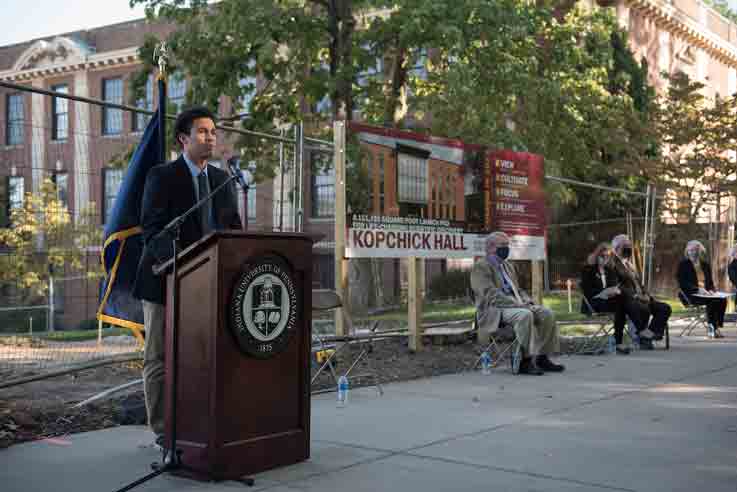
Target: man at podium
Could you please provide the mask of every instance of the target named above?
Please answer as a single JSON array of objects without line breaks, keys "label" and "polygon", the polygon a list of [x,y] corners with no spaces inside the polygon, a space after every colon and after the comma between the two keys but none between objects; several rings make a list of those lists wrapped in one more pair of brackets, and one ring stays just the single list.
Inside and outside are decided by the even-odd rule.
[{"label": "man at podium", "polygon": [[[152,268],[155,264],[171,257],[173,253],[171,237],[162,237],[162,231],[168,223],[188,210],[229,178],[228,173],[207,164],[213,153],[217,142],[216,117],[211,111],[203,107],[195,107],[179,113],[175,125],[175,136],[177,144],[181,147],[181,155],[175,161],[153,167],[147,174],[141,208],[141,225],[143,229],[144,249],[138,267],[133,295],[142,301],[144,317],[145,339],[143,375],[145,399],[149,425],[156,436],[156,443],[163,446],[164,420],[164,361],[165,277],[154,275]],[[227,186],[184,221],[180,230],[179,248],[184,249],[216,229],[242,229],[234,186]]]}]

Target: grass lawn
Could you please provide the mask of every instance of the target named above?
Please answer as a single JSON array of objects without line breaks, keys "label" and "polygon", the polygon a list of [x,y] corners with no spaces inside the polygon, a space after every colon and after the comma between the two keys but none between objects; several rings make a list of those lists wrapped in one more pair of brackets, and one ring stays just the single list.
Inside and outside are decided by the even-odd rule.
[{"label": "grass lawn", "polygon": [[[462,300],[449,303],[440,303],[426,304],[423,308],[422,320],[426,323],[431,323],[462,320],[472,320],[475,308],[469,303],[464,304]],[[584,320],[588,317],[580,313],[581,296],[574,293],[571,300],[571,311],[570,313],[567,294],[552,294],[544,297],[543,304],[553,310],[558,321],[573,321]],[[407,308],[405,304],[400,308],[364,318],[365,321],[374,321],[378,320],[398,322],[402,326],[407,327]],[[596,325],[577,325],[573,324],[561,326],[561,333],[569,335],[584,334],[596,329]],[[672,316],[676,317],[683,314],[684,308],[676,298],[664,298],[659,298],[669,304],[673,310]]]}]

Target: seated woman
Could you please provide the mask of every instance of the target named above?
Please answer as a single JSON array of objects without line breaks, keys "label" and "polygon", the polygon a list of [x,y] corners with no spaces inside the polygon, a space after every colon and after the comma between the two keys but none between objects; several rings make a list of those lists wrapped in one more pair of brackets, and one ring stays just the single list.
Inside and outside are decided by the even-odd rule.
[{"label": "seated woman", "polygon": [[608,243],[600,243],[589,256],[582,272],[581,285],[585,299],[582,303],[581,310],[584,314],[591,314],[590,306],[595,312],[610,312],[615,313],[614,326],[616,349],[616,353],[625,355],[630,353],[630,349],[623,344],[623,334],[628,308],[625,296],[623,296],[618,286],[618,278],[610,263],[612,251]]},{"label": "seated woman", "polygon": [[732,285],[733,289],[737,289],[737,244],[731,248],[729,257],[728,272],[728,276]]},{"label": "seated woman", "polygon": [[707,298],[698,296],[698,294],[708,295],[715,291],[711,269],[706,256],[706,250],[702,243],[696,240],[692,240],[687,243],[685,250],[685,258],[679,263],[677,273],[678,286],[687,298],[688,303],[695,305],[705,305],[706,307],[708,321],[711,326],[715,339],[723,336],[719,330],[723,325],[727,302],[725,298]]}]

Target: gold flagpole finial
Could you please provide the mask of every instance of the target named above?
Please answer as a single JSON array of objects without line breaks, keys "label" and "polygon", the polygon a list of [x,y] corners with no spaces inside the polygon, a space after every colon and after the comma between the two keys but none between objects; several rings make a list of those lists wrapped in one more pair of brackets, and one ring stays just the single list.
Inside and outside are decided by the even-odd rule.
[{"label": "gold flagpole finial", "polygon": [[158,79],[166,80],[166,74],[167,64],[169,60],[169,54],[166,43],[167,42],[163,41],[155,46],[153,57],[155,62],[158,66],[159,73],[158,74]]}]

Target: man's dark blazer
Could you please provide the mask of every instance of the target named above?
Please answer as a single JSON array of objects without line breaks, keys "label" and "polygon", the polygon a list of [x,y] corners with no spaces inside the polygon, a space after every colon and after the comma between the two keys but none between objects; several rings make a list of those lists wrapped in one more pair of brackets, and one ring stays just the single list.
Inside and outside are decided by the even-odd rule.
[{"label": "man's dark blazer", "polygon": [[[677,279],[679,287],[686,295],[690,296],[698,292],[698,279],[695,267],[689,258],[683,258],[678,266],[677,273]],[[704,273],[704,288],[707,290],[715,290],[713,280],[713,278],[710,265],[703,261],[699,262]]]},{"label": "man's dark blazer", "polygon": [[[154,275],[152,268],[157,262],[157,257],[171,257],[171,241],[156,237],[171,220],[185,212],[195,204],[196,197],[193,179],[185,160],[181,155],[177,160],[151,168],[146,178],[141,210],[141,224],[143,231],[144,248],[138,267],[133,293],[134,297],[161,304],[165,304],[165,277]],[[241,229],[242,225],[238,210],[235,186],[231,183],[214,196],[212,208],[216,229]],[[203,237],[198,213],[193,213],[182,224],[180,238],[180,248],[184,249]],[[229,178],[228,174],[213,166],[207,166],[208,178],[211,192]]]}]

